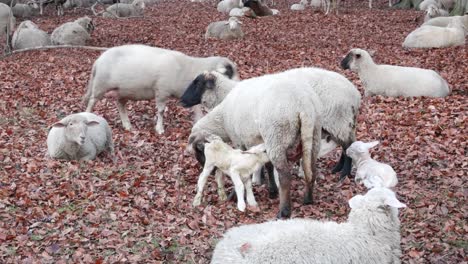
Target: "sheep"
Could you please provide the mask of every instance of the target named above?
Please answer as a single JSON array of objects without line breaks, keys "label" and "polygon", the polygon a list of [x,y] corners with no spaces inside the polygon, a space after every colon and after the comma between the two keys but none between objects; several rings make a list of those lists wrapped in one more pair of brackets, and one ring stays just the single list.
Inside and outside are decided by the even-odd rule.
[{"label": "sheep", "polygon": [[431,4],[426,11],[426,14],[424,18],[424,22],[426,22],[431,19],[437,17],[444,16],[448,16],[449,14],[446,10],[439,8],[438,8],[434,5]]},{"label": "sheep", "polygon": [[85,16],[76,20],[72,22],[68,22],[58,27],[52,32],[51,37],[52,43],[55,45],[85,45],[90,38],[90,34],[94,29],[94,25],[91,19],[87,16]]},{"label": "sheep", "polygon": [[83,8],[91,7],[94,3],[98,3],[93,0],[68,0],[63,4],[63,8],[65,9],[78,8],[78,7]]},{"label": "sheep", "polygon": [[234,8],[241,8],[244,6],[242,2],[242,0],[221,0],[217,5],[217,11],[223,13],[228,13]]},{"label": "sheep", "polygon": [[[314,92],[311,85],[300,79],[293,83],[287,76],[267,75],[242,81],[236,84],[234,89],[227,93],[226,98],[193,126],[189,139],[189,143],[199,161],[204,163],[203,148],[207,138],[211,135],[219,136],[224,142],[232,142],[235,146],[245,149],[264,142],[268,157],[279,175],[280,183],[280,209],[277,217],[290,217],[291,213],[290,184],[290,171],[292,167],[292,162],[297,161],[301,155],[305,174],[306,188],[304,199],[305,204],[312,204],[312,194],[317,172],[315,164],[320,147],[321,131],[321,122],[320,113],[322,105],[317,96],[309,96]],[[197,82],[203,82],[204,75],[200,75],[194,81],[191,86],[195,87]],[[212,79],[207,81],[216,86],[217,81]],[[223,81],[229,82],[226,77]],[[188,105],[182,101],[183,106]]]},{"label": "sheep", "polygon": [[130,4],[125,4],[117,3],[110,6],[109,6],[103,14],[103,17],[109,18],[122,17],[143,16],[144,14],[145,4],[144,0],[135,0]]},{"label": "sheep", "polygon": [[245,16],[246,17],[255,18],[256,16],[256,15],[253,11],[253,10],[247,7],[242,7],[244,8],[234,8],[229,12],[229,16],[241,17]]},{"label": "sheep", "polygon": [[269,16],[274,15],[274,13],[267,5],[263,3],[259,0],[246,0],[248,1],[244,2],[244,6],[247,7],[251,8],[257,16]]},{"label": "sheep", "polygon": [[466,33],[468,30],[468,13],[467,15],[461,16],[443,17],[439,17],[433,18],[423,24],[422,26],[429,26],[446,27],[454,20],[459,20],[463,23]]},{"label": "sheep", "polygon": [[[94,63],[87,91],[82,101],[87,105],[86,111],[91,112],[96,102],[108,92],[112,92],[118,99],[117,105],[124,129],[131,130],[131,125],[125,107],[127,100],[147,100],[156,99],[157,119],[155,129],[158,134],[164,134],[163,113],[166,107],[166,101],[172,96],[179,98],[193,79],[199,74],[205,70],[221,69],[230,78],[238,79],[237,68],[232,61],[224,57],[212,57],[202,58],[189,56],[180,52],[142,45],[124,45],[106,50]],[[197,107],[195,118],[199,119],[202,110]]]},{"label": "sheep", "polygon": [[67,0],[54,0],[55,6],[57,11],[57,15],[59,16],[63,16],[64,14],[64,8],[63,6],[66,1]]},{"label": "sheep", "polygon": [[367,143],[360,141],[355,141],[347,150],[347,155],[351,157],[353,161],[357,168],[355,179],[356,183],[363,183],[365,187],[369,189],[377,187],[382,187],[391,188],[396,186],[398,182],[397,176],[395,172],[392,167],[387,164],[382,163],[372,159],[369,153],[369,149],[379,144],[379,141],[375,141]]},{"label": "sheep", "polygon": [[[327,135],[331,135],[332,140],[343,148],[343,150],[340,160],[332,172],[333,173],[341,171],[340,182],[351,172],[351,159],[347,157],[345,151],[350,144],[355,141],[355,136],[356,120],[359,110],[361,97],[360,94],[353,84],[343,76],[337,73],[317,68],[298,68],[275,74],[290,80],[303,80],[312,87],[311,97],[317,95],[324,106],[323,110],[320,114],[322,115],[323,134]],[[199,75],[192,83],[181,98],[181,104],[187,107],[201,104],[210,109],[219,104],[225,97],[238,83],[224,78],[218,73],[212,72]],[[272,171],[270,171],[271,178]]]},{"label": "sheep", "polygon": [[397,199],[394,192],[386,188],[373,188],[364,195],[355,195],[348,202],[351,209],[347,221],[343,223],[296,218],[295,219],[271,221],[259,224],[250,224],[232,228],[228,230],[217,244],[214,250],[211,264],[250,263],[308,263],[312,264],[353,263],[369,264],[374,263],[401,263],[400,228],[400,222],[398,216],[398,208],[407,207]]},{"label": "sheep", "polygon": [[216,38],[224,40],[230,40],[238,38],[242,38],[244,35],[240,25],[243,23],[236,17],[230,17],[228,21],[223,21],[213,22],[208,25],[205,35],[205,39],[212,38]]},{"label": "sheep", "polygon": [[290,9],[294,11],[301,11],[305,10],[305,7],[309,4],[308,1],[309,0],[301,0],[299,3],[291,5]]},{"label": "sheep", "polygon": [[8,5],[1,3],[0,4],[0,38],[6,35],[6,39],[5,52],[10,52],[12,46],[11,43],[11,39],[13,32],[15,28],[16,20],[13,14],[11,9]]},{"label": "sheep", "polygon": [[461,46],[465,45],[466,28],[460,19],[453,19],[450,23],[446,28],[438,27],[436,26],[424,25],[416,29],[410,33],[408,35],[403,42],[402,46],[406,48],[441,48],[448,47]]},{"label": "sheep", "polygon": [[12,11],[15,17],[20,17],[24,18],[26,17],[30,17],[37,14],[39,10],[39,6],[34,2],[29,2],[26,4],[16,4],[13,8],[12,6]]},{"label": "sheep", "polygon": [[18,27],[13,36],[12,41],[12,46],[14,50],[30,48],[45,46],[51,45],[50,36],[45,32],[39,29],[38,26],[31,21],[27,20],[21,23]]},{"label": "sheep", "polygon": [[[246,205],[244,199],[244,187],[245,187],[247,199],[247,203],[251,206],[257,207],[257,203],[252,190],[252,174],[260,169],[263,165],[269,161],[264,144],[261,144],[253,147],[246,151],[242,151],[238,149],[234,149],[216,136],[214,139],[206,139],[209,141],[205,145],[204,151],[206,159],[203,170],[199,177],[198,182],[197,194],[194,199],[193,206],[197,206],[200,205],[204,186],[211,171],[216,168],[228,175],[229,175],[234,185],[237,196],[237,207],[239,211],[245,211]],[[224,188],[223,184],[217,188]]]},{"label": "sheep", "polygon": [[83,112],[69,115],[53,125],[48,134],[47,141],[48,155],[54,159],[79,160],[93,160],[97,155],[107,149],[113,157],[114,155],[114,148],[112,138],[112,132],[106,120],[101,117],[91,113]]},{"label": "sheep", "polygon": [[399,96],[410,97],[416,96],[445,97],[451,92],[447,82],[438,74],[434,71],[420,68],[389,65],[379,65],[375,63],[367,51],[360,49],[351,49],[345,58],[341,62],[341,67],[358,73],[359,77],[365,88],[365,96],[380,95],[395,97]]}]

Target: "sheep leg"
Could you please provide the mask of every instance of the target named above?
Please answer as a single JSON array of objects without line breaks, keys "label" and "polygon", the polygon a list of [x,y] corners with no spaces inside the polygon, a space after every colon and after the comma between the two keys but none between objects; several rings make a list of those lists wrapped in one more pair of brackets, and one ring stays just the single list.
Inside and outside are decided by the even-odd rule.
[{"label": "sheep leg", "polygon": [[199,176],[197,184],[197,192],[193,202],[193,206],[195,207],[200,205],[201,203],[204,186],[205,186],[209,175],[214,168],[214,166],[210,165],[206,165],[208,166],[205,166],[202,172]]},{"label": "sheep leg", "polygon": [[[117,104],[118,111],[122,122],[122,126],[123,126],[125,130],[131,130],[132,127],[130,122],[129,119],[126,107],[125,106],[125,105],[127,101],[126,99],[118,99]],[[94,100],[94,98],[92,98],[91,97],[90,102]],[[88,106],[89,108],[89,105]]]},{"label": "sheep leg", "polygon": [[345,156],[344,164],[343,167],[343,171],[342,169],[339,181],[342,182],[346,177],[351,175],[352,163],[352,159],[346,155]]},{"label": "sheep leg", "polygon": [[217,169],[216,168],[215,177],[218,187],[217,186],[217,190],[219,198],[221,201],[225,201],[227,200],[227,196],[225,190],[224,180],[224,176],[221,170]]},{"label": "sheep leg", "polygon": [[160,135],[164,133],[163,118],[164,111],[166,107],[166,102],[160,101],[157,98],[156,103],[157,113],[155,130]]},{"label": "sheep leg", "polygon": [[268,175],[269,193],[269,197],[270,199],[274,199],[278,197],[278,189],[279,183],[275,183],[275,177],[273,164],[270,162],[269,162],[265,164],[265,167],[267,171]]},{"label": "sheep leg", "polygon": [[290,171],[285,167],[278,167],[277,169],[279,177],[280,193],[279,191],[280,197],[280,210],[278,214],[277,213],[277,218],[284,218],[282,217],[289,218],[291,215],[291,199],[290,195],[291,177]]},{"label": "sheep leg", "polygon": [[241,179],[239,174],[235,171],[234,170],[230,170],[230,175],[235,188],[237,199],[237,209],[243,212],[245,211],[246,205],[244,199],[244,185]]},{"label": "sheep leg", "polygon": [[250,176],[249,174],[247,179],[245,183],[246,195],[247,203],[251,206],[257,207],[258,205],[255,199],[255,198],[252,187],[252,180]]},{"label": "sheep leg", "polygon": [[257,185],[261,185],[262,181],[261,182],[261,177],[263,168],[261,168],[255,172],[254,173],[252,179],[253,177],[253,183]]}]

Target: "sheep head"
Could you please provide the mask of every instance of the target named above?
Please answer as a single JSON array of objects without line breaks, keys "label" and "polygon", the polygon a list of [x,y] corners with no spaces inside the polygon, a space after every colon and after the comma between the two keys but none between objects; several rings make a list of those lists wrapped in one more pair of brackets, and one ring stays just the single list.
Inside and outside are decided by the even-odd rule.
[{"label": "sheep head", "polygon": [[373,64],[372,54],[371,54],[365,50],[361,49],[351,49],[344,59],[342,60],[340,64],[343,69],[349,69],[352,71],[359,71],[363,65],[365,65],[371,63]]},{"label": "sheep head", "polygon": [[391,190],[387,188],[381,187],[377,187],[370,190],[364,195],[357,195],[351,198],[348,202],[351,209],[358,209],[368,207],[372,207],[379,208],[383,207],[388,206],[395,208],[403,208],[407,206],[403,203],[402,203],[396,198],[395,193]]},{"label": "sheep head", "polygon": [[228,21],[225,23],[229,25],[230,30],[236,30],[240,28],[240,24],[242,24],[242,22],[236,17],[230,17]]},{"label": "sheep head", "polygon": [[91,18],[87,16],[83,17],[82,17],[74,21],[77,23],[82,27],[89,33],[91,33],[94,29],[95,28]]},{"label": "sheep head", "polygon": [[72,142],[81,146],[86,142],[86,139],[88,127],[99,125],[99,122],[95,121],[88,121],[87,118],[79,115],[73,115],[58,122],[52,125],[53,127],[58,128],[64,128],[64,134],[65,138],[68,142]]}]

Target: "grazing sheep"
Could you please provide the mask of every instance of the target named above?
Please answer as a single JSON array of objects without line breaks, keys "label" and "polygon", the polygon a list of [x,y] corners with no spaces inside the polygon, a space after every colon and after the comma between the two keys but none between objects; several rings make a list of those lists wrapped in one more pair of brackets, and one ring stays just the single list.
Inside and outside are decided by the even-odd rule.
[{"label": "grazing sheep", "polygon": [[208,25],[205,35],[205,39],[212,38],[216,38],[224,40],[230,40],[238,38],[242,38],[244,35],[240,25],[243,23],[236,17],[230,17],[228,21],[223,21],[213,22]]},{"label": "grazing sheep", "polygon": [[422,26],[428,26],[447,27],[452,21],[456,20],[460,20],[463,24],[466,32],[468,31],[468,13],[467,15],[461,16],[442,17],[438,17],[431,19],[423,24]]},{"label": "grazing sheep", "polygon": [[39,11],[39,6],[34,2],[30,2],[26,4],[16,4],[13,8],[12,6],[12,11],[15,17],[21,17],[23,18],[30,17],[37,14]]},{"label": "grazing sheep", "polygon": [[445,16],[449,16],[449,14],[446,10],[439,8],[438,8],[434,5],[430,5],[426,11],[426,14],[424,18],[424,22],[426,22],[431,19],[437,17]]},{"label": "grazing sheep", "polygon": [[217,11],[220,12],[224,13],[228,13],[234,8],[241,8],[245,5],[242,4],[242,0],[221,0],[217,5]]},{"label": "grazing sheep", "polygon": [[44,46],[51,45],[50,36],[44,31],[40,30],[36,24],[29,20],[25,20],[18,27],[13,36],[12,41],[12,46],[14,50],[38,47]]},{"label": "grazing sheep", "polygon": [[104,13],[103,12],[103,17],[111,18],[122,17],[143,16],[144,14],[145,4],[144,0],[134,0],[131,4],[119,3],[114,4],[108,7]]},{"label": "grazing sheep", "polygon": [[355,263],[365,264],[378,263],[401,263],[400,228],[400,222],[398,216],[398,208],[403,208],[407,206],[396,199],[394,192],[389,189],[385,188],[375,188],[370,190],[364,195],[356,195],[349,200],[350,211],[347,222],[339,223],[328,221],[321,221],[299,218],[288,220],[271,221],[259,224],[243,225],[229,229],[215,247],[211,264],[270,263],[308,263],[312,264]]},{"label": "grazing sheep", "polygon": [[450,24],[445,28],[434,26],[424,25],[416,29],[409,34],[405,39],[402,46],[406,48],[441,48],[448,47],[461,46],[465,45],[466,30],[465,26],[460,19],[455,19],[450,22]]},{"label": "grazing sheep", "polygon": [[4,36],[6,37],[5,53],[6,52],[10,52],[11,48],[11,39],[13,32],[15,28],[16,20],[13,14],[11,9],[8,5],[1,3],[0,4],[0,38]]},{"label": "grazing sheep", "polygon": [[94,25],[90,17],[86,16],[76,20],[72,22],[68,22],[58,27],[52,32],[51,37],[52,43],[55,45],[85,45],[90,38],[90,34],[94,29]]},{"label": "grazing sheep", "polygon": [[[235,146],[245,149],[264,142],[268,157],[279,175],[280,183],[280,210],[277,217],[289,217],[291,212],[290,183],[292,164],[302,156],[303,167],[305,173],[306,189],[303,203],[310,204],[312,201],[312,194],[317,172],[315,164],[320,147],[321,131],[321,119],[319,114],[321,110],[321,103],[316,96],[310,96],[314,92],[312,87],[303,80],[292,81],[286,76],[267,75],[239,82],[214,109],[193,125],[189,140],[189,144],[195,152],[197,159],[204,164],[204,145],[208,137],[212,135],[219,136],[224,142],[232,142]],[[204,75],[200,75],[192,83],[191,87],[196,87],[198,82],[211,83],[216,86],[216,80],[204,80]],[[189,106],[183,102],[184,106]],[[224,77],[223,81],[227,81]]]},{"label": "grazing sheep", "polygon": [[244,2],[244,6],[251,8],[255,13],[258,16],[269,16],[274,15],[273,11],[264,3],[263,3],[259,0],[246,0],[248,1]]},{"label": "grazing sheep", "polygon": [[[251,206],[257,206],[252,188],[252,174],[260,169],[265,163],[269,162],[265,147],[263,144],[255,146],[246,151],[242,151],[238,149],[234,149],[219,138],[214,137],[214,139],[208,138],[208,143],[205,144],[204,152],[206,159],[203,170],[199,177],[198,182],[197,194],[194,199],[193,206],[197,206],[201,203],[204,186],[210,173],[216,168],[226,174],[229,175],[234,185],[237,196],[237,208],[241,211],[245,211],[246,205],[244,199],[244,187],[246,191],[247,203]],[[224,189],[224,185],[217,187]]]},{"label": "grazing sheep", "polygon": [[301,11],[305,10],[305,9],[308,4],[308,0],[301,0],[300,2],[295,4],[291,5],[290,9],[296,11]]},{"label": "grazing sheep", "polygon": [[[129,131],[131,126],[125,106],[127,100],[150,100],[156,98],[157,114],[156,132],[160,134],[164,133],[163,118],[163,113],[166,107],[166,101],[172,96],[180,98],[191,81],[199,74],[205,70],[223,69],[224,73],[230,78],[239,79],[235,64],[227,58],[221,57],[213,57],[201,58],[188,56],[180,52],[142,45],[125,45],[108,49],[94,63],[86,95],[83,97],[83,101],[87,106],[86,111],[91,112],[94,104],[108,92],[112,92],[118,99],[118,108],[123,127]],[[196,108],[196,118],[202,115],[201,109]]]},{"label": "grazing sheep", "polygon": [[[318,96],[324,107],[321,113],[322,118],[323,134],[331,136],[332,140],[342,147],[343,151],[340,160],[332,172],[335,173],[341,171],[340,180],[343,180],[351,171],[351,159],[347,157],[345,151],[350,144],[355,141],[355,136],[356,120],[360,105],[360,94],[353,84],[343,76],[337,73],[317,68],[301,68],[297,69],[293,69],[273,75],[293,81],[302,80],[312,87],[310,96]],[[238,83],[224,78],[221,74],[214,72],[209,73],[205,73],[197,77],[181,98],[181,102],[184,106],[188,107],[201,104],[208,108],[212,108],[219,104],[226,96]]]},{"label": "grazing sheep", "polygon": [[371,158],[369,153],[369,149],[379,144],[379,141],[375,141],[367,143],[360,141],[355,141],[347,150],[347,155],[353,159],[353,162],[357,168],[355,179],[356,183],[362,183],[369,189],[377,187],[383,187],[390,188],[395,187],[398,182],[396,173],[391,166],[377,161]]},{"label": "grazing sheep", "polygon": [[365,88],[365,96],[380,95],[396,97],[399,96],[409,97],[416,96],[445,97],[451,92],[447,82],[438,74],[434,71],[420,68],[389,65],[381,65],[375,64],[369,53],[361,49],[351,49],[345,58],[341,62],[341,67],[358,73],[359,77]]},{"label": "grazing sheep", "polygon": [[70,115],[55,123],[50,130],[47,139],[48,154],[55,159],[80,160],[92,160],[100,153],[105,150],[108,150],[113,157],[114,153],[114,150],[112,138],[112,132],[106,120],[101,117],[91,113],[82,112]]}]

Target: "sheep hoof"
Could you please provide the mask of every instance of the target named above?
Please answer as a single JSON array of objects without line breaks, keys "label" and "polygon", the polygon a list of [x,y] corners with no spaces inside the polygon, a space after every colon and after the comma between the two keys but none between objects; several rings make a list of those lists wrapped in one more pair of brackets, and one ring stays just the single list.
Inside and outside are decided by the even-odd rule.
[{"label": "sheep hoof", "polygon": [[192,205],[194,206],[192,207],[196,207],[200,205],[201,203],[201,198],[197,197],[195,197],[195,198]]},{"label": "sheep hoof", "polygon": [[132,128],[133,127],[129,124],[123,124],[123,128],[128,131],[130,131]]},{"label": "sheep hoof", "polygon": [[288,218],[292,217],[291,216],[291,212],[290,208],[285,208],[281,209],[279,213],[277,215],[277,219]]},{"label": "sheep hoof", "polygon": [[242,212],[245,212],[246,205],[244,204],[242,205],[238,205],[238,210]]},{"label": "sheep hoof", "polygon": [[155,129],[156,132],[160,135],[164,134],[164,132],[165,132],[163,127],[156,126]]}]

